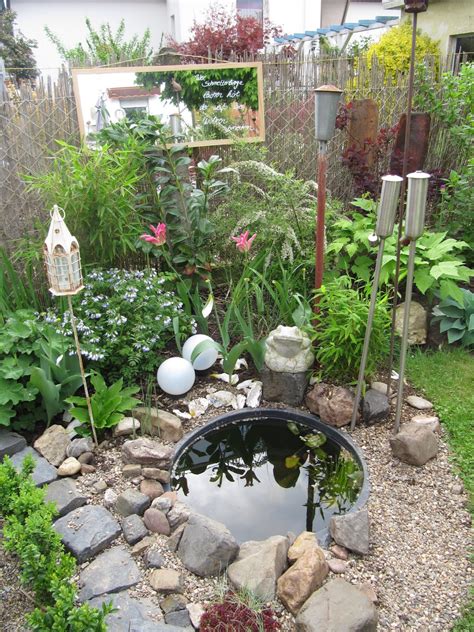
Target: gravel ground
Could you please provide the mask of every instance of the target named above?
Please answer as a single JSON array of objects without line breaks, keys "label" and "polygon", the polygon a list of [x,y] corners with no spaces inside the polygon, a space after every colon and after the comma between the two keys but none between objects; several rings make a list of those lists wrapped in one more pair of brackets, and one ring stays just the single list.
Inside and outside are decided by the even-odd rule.
[{"label": "gravel ground", "polygon": [[[421,468],[405,465],[392,458],[388,442],[394,416],[382,425],[356,428],[352,436],[362,449],[370,472],[371,492],[368,506],[371,520],[371,553],[364,557],[351,555],[348,570],[342,577],[354,583],[369,583],[378,596],[379,630],[446,632],[458,616],[467,597],[468,587],[472,582],[472,570],[467,559],[470,542],[470,517],[466,509],[468,499],[460,481],[453,472],[449,462],[449,451],[442,436],[438,457]],[[77,479],[78,487],[90,496],[90,503],[102,503],[102,494],[93,494],[93,484],[102,478],[119,493],[131,485],[138,485],[141,479],[123,479],[120,447],[123,440],[119,438],[102,451],[97,461],[97,472]],[[176,556],[167,549],[165,536],[157,536],[156,541],[167,567],[179,569],[185,576],[185,595],[190,601],[206,603],[215,599],[225,588],[224,579],[201,579],[186,571]],[[3,614],[10,618],[10,603],[15,595],[14,609],[16,613],[29,607],[28,601],[15,589],[8,591],[3,589]],[[0,586],[15,586],[15,567],[10,559],[5,565],[3,556],[0,560]],[[144,580],[130,591],[133,595],[152,597],[156,602],[156,595],[148,583],[149,572],[138,559],[144,573]],[[295,632],[294,619],[277,603],[271,603],[282,624],[282,632]],[[224,411],[208,411],[203,417],[182,422],[186,432],[203,424],[210,418]],[[162,397],[157,405],[164,408],[185,410],[184,403]],[[1,617],[0,629],[15,632],[22,630],[12,619],[7,622]],[[187,398],[201,397],[210,385],[202,382]],[[403,420],[409,420],[417,411],[406,406],[403,413]],[[211,385],[217,390],[233,390],[227,385],[217,385]],[[122,537],[113,543],[125,543]]]}]

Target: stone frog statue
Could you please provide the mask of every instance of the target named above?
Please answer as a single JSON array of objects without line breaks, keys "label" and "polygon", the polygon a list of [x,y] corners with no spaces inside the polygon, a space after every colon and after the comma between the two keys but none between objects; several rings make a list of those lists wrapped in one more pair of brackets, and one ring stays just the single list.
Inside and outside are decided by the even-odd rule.
[{"label": "stone frog statue", "polygon": [[314,356],[311,346],[311,342],[308,336],[301,331],[298,327],[290,327],[281,325],[270,333],[266,341],[265,363],[268,368],[276,372],[283,373],[297,373],[307,371],[312,365],[314,361]]}]

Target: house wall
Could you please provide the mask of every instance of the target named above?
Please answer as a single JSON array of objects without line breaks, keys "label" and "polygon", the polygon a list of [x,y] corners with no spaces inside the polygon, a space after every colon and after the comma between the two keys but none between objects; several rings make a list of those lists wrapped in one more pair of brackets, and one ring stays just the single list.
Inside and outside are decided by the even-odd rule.
[{"label": "house wall", "polygon": [[291,9],[289,9],[289,4],[287,0],[268,0],[268,17],[271,22],[282,27],[285,33],[303,32],[306,30],[314,30],[321,27],[321,6],[322,0],[292,0],[291,5]]},{"label": "house wall", "polygon": [[53,74],[61,64],[61,59],[55,47],[47,37],[44,31],[45,24],[52,30],[67,47],[74,47],[79,41],[85,41],[87,31],[84,18],[89,17],[95,27],[107,21],[115,30],[123,17],[125,21],[127,38],[135,34],[142,35],[148,26],[152,36],[151,43],[154,48],[159,48],[163,33],[168,31],[166,0],[132,0],[119,2],[114,0],[11,0],[11,8],[18,14],[17,25],[26,37],[35,39],[38,44],[35,54],[38,67],[46,74]]}]

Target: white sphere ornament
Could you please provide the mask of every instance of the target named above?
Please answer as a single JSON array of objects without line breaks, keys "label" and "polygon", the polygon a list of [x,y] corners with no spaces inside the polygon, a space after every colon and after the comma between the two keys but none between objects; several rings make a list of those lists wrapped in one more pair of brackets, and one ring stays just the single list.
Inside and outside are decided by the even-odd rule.
[{"label": "white sphere ornament", "polygon": [[[198,354],[198,355],[192,363],[195,370],[203,371],[208,369],[217,361],[218,351],[215,347],[209,347]],[[190,361],[195,348],[203,341],[209,341],[213,342],[209,336],[201,334],[197,334],[190,337],[184,344],[182,350],[182,355],[184,359]]]},{"label": "white sphere ornament", "polygon": [[191,363],[187,360],[181,357],[173,357],[164,361],[157,370],[157,381],[160,388],[165,392],[171,395],[183,395],[191,389],[195,381],[195,372]]}]

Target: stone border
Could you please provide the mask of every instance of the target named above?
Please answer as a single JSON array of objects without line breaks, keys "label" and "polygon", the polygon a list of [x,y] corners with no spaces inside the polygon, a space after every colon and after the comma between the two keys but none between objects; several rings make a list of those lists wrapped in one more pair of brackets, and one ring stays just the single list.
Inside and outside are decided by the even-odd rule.
[{"label": "stone border", "polygon": [[[218,416],[202,426],[186,434],[183,438],[175,447],[173,462],[170,469],[171,476],[175,465],[185,450],[189,448],[207,432],[218,429],[231,424],[243,421],[262,422],[268,418],[278,421],[295,421],[313,428],[324,434],[350,452],[356,460],[363,473],[363,482],[359,496],[351,508],[345,515],[357,511],[366,505],[370,492],[369,472],[361,450],[349,435],[320,421],[319,417],[290,409],[262,408],[255,408],[228,412]],[[330,543],[329,525],[317,532],[318,541],[324,545]]]}]

